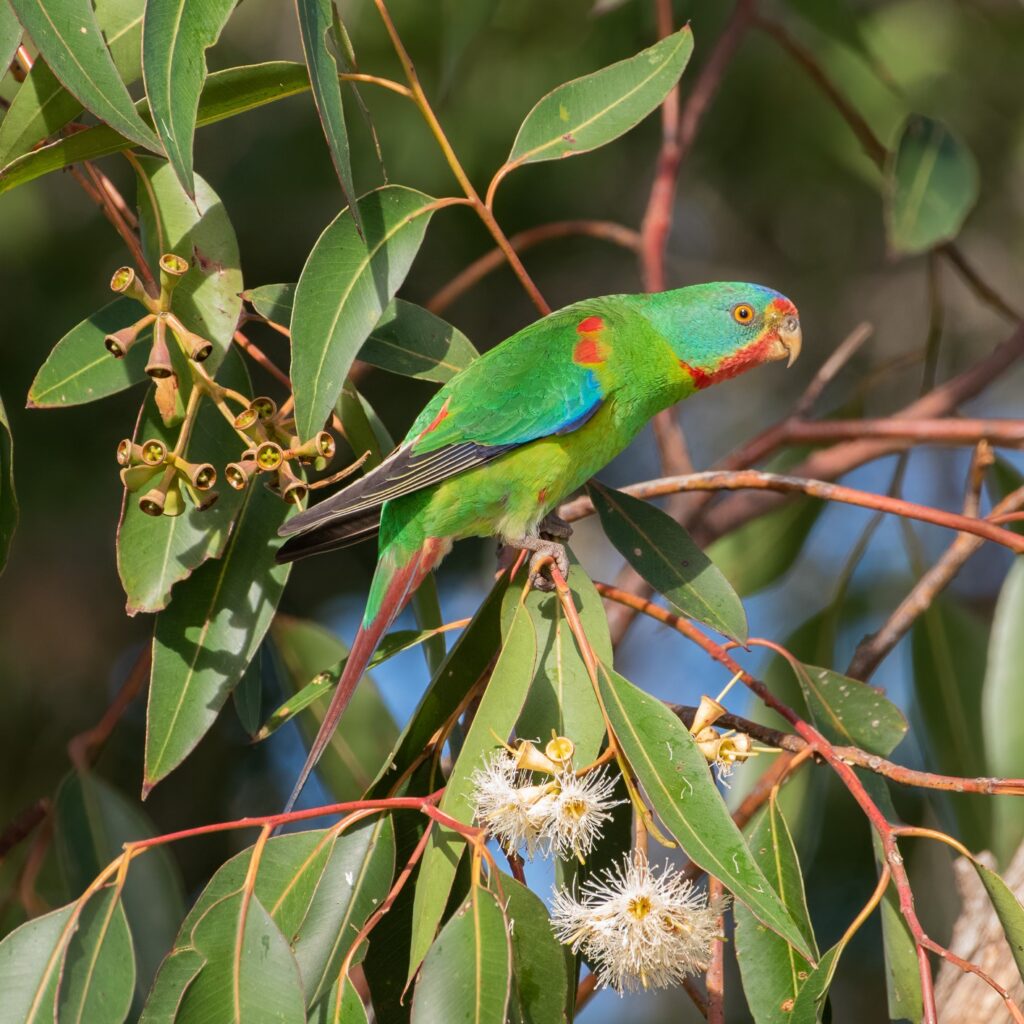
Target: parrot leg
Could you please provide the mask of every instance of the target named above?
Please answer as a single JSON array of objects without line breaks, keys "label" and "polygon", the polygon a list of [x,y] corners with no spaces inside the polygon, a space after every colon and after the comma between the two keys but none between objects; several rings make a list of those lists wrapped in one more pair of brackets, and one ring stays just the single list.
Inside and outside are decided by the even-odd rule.
[{"label": "parrot leg", "polygon": [[543,518],[539,525],[539,533],[544,538],[563,543],[569,540],[574,532],[572,526],[553,511]]},{"label": "parrot leg", "polygon": [[530,584],[538,590],[549,592],[555,589],[554,583],[541,573],[542,563],[545,559],[551,559],[563,577],[567,579],[569,571],[569,561],[564,544],[557,541],[540,537],[524,537],[508,541],[507,547],[516,548],[532,552],[533,556],[530,561]]}]

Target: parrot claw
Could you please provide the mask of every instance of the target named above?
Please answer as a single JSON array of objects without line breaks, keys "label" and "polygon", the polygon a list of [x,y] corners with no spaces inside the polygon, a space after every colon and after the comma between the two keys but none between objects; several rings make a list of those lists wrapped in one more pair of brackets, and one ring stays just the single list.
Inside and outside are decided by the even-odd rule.
[{"label": "parrot claw", "polygon": [[559,541],[536,536],[513,539],[498,546],[499,565],[513,564],[515,559],[512,553],[518,550],[528,551],[532,553],[529,566],[530,574],[529,582],[531,586],[543,592],[555,591],[555,584],[543,571],[548,564],[553,563],[565,580],[568,576],[570,565],[565,545]]},{"label": "parrot claw", "polygon": [[543,518],[538,526],[540,537],[563,543],[569,540],[574,532],[572,526],[553,511]]}]

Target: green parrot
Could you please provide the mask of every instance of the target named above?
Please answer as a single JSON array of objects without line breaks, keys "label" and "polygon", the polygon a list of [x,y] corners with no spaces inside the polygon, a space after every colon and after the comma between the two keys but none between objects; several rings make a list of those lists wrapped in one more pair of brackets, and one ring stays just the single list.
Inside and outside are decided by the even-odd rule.
[{"label": "green parrot", "polygon": [[796,305],[776,291],[749,283],[708,283],[650,295],[618,295],[587,299],[550,314],[505,340],[449,380],[419,415],[404,440],[382,463],[348,487],[287,521],[279,532],[289,538],[276,555],[281,563],[342,547],[378,534],[379,556],[364,615],[333,699],[288,803],[290,809],[322,753],[381,638],[425,576],[441,562],[456,540],[472,536],[497,537],[508,546],[532,552],[531,577],[536,586],[551,588],[537,569],[549,557],[566,577],[569,567],[563,543],[570,531],[552,510],[624,449],[654,415],[697,391],[769,360],[796,359],[802,342]]}]

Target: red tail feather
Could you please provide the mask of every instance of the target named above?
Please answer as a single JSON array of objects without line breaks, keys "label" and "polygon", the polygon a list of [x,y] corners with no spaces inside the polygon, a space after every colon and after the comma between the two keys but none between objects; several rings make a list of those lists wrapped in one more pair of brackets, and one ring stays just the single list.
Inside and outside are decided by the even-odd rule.
[{"label": "red tail feather", "polygon": [[376,617],[358,630],[337,687],[326,714],[284,810],[290,812],[315,766],[325,750],[352,695],[383,635],[397,617],[428,572],[440,562],[450,545],[436,538],[428,538],[424,545],[402,566],[394,572],[388,583],[380,609]]}]

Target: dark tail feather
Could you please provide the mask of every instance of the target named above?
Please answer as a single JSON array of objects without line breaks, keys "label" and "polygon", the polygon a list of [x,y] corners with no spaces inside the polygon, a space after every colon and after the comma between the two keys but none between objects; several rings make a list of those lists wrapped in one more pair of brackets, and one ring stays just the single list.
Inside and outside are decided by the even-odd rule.
[{"label": "dark tail feather", "polygon": [[288,539],[275,554],[275,560],[279,563],[291,562],[316,554],[355,545],[376,535],[380,524],[381,510],[377,509],[361,516],[295,535]]},{"label": "dark tail feather", "polygon": [[[324,752],[352,695],[384,633],[401,611],[425,576],[443,557],[449,546],[431,537],[404,565],[394,571],[387,585],[381,606],[376,616],[358,630],[336,690],[304,765],[283,812],[290,812],[315,766]],[[383,559],[377,571],[385,571]]]}]

